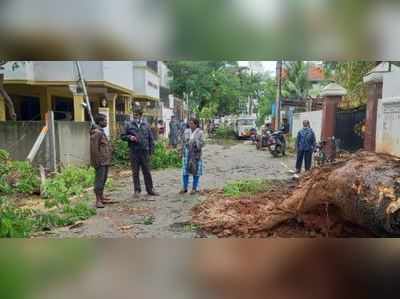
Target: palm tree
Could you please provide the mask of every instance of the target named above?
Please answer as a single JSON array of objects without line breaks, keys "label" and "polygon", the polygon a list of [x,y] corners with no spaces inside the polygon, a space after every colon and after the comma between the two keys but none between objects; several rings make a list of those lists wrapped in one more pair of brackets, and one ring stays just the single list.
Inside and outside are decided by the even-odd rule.
[{"label": "palm tree", "polygon": [[282,89],[282,95],[286,97],[294,98],[298,98],[305,99],[308,95],[308,93],[311,87],[311,83],[308,79],[308,70],[309,64],[304,61],[292,61],[284,63],[285,73],[286,73],[284,79]]}]

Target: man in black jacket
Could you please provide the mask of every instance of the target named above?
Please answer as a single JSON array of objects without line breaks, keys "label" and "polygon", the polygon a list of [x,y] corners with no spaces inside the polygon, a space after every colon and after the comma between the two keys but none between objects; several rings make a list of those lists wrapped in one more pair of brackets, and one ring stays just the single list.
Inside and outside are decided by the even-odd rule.
[{"label": "man in black jacket", "polygon": [[133,112],[134,119],[125,123],[123,131],[121,135],[121,139],[128,142],[130,149],[130,158],[131,162],[135,196],[138,196],[141,192],[141,188],[139,175],[140,169],[142,169],[146,190],[149,196],[158,196],[158,194],[154,191],[152,178],[150,170],[150,157],[154,151],[154,141],[152,132],[150,127],[142,118],[143,112],[140,106],[134,105]]}]

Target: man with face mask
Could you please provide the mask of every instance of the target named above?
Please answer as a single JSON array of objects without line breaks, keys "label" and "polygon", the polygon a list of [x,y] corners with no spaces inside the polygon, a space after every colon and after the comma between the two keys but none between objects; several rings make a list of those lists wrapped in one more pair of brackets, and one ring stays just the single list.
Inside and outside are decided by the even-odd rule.
[{"label": "man with face mask", "polygon": [[149,196],[158,196],[158,193],[154,192],[152,178],[150,170],[150,157],[154,151],[154,138],[150,126],[142,119],[143,113],[142,108],[138,105],[133,105],[133,120],[126,122],[123,131],[121,135],[121,139],[128,142],[130,150],[130,159],[131,163],[135,197],[139,196],[141,192],[141,188],[139,175],[140,169],[142,169],[146,190]]}]

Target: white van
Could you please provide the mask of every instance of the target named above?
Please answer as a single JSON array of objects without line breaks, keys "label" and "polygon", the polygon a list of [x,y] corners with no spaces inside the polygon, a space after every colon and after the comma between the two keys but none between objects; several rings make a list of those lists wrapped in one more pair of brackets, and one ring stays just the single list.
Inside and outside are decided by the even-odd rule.
[{"label": "white van", "polygon": [[256,129],[256,117],[246,116],[242,116],[244,117],[239,117],[235,120],[234,125],[234,131],[237,138],[250,138],[251,136],[251,129]]}]

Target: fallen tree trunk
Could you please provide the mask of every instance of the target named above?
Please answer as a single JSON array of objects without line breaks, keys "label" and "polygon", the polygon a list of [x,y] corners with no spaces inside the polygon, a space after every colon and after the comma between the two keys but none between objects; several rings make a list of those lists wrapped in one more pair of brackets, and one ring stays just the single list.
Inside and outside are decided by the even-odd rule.
[{"label": "fallen tree trunk", "polygon": [[323,205],[332,205],[336,207],[343,219],[369,229],[374,232],[381,235],[400,235],[400,160],[390,156],[363,152],[356,155],[349,160],[327,169],[316,169],[301,180],[299,186],[293,191],[292,195],[281,203],[270,215],[266,215],[266,220],[262,229],[269,229],[295,216],[309,212]]},{"label": "fallen tree trunk", "polygon": [[342,219],[365,228],[377,235],[388,236],[400,236],[400,159],[391,156],[365,152],[361,152],[352,156],[346,161],[313,170],[308,174],[301,178],[297,186],[288,193],[283,193],[277,196],[276,191],[273,197],[266,194],[263,202],[261,198],[254,199],[250,198],[238,200],[211,201],[194,210],[194,222],[212,232],[220,230],[221,226],[225,230],[233,229],[237,232],[247,231],[256,232],[271,230],[277,226],[291,219],[295,219],[299,216],[319,210],[324,206],[329,206],[335,210],[338,216]]}]

